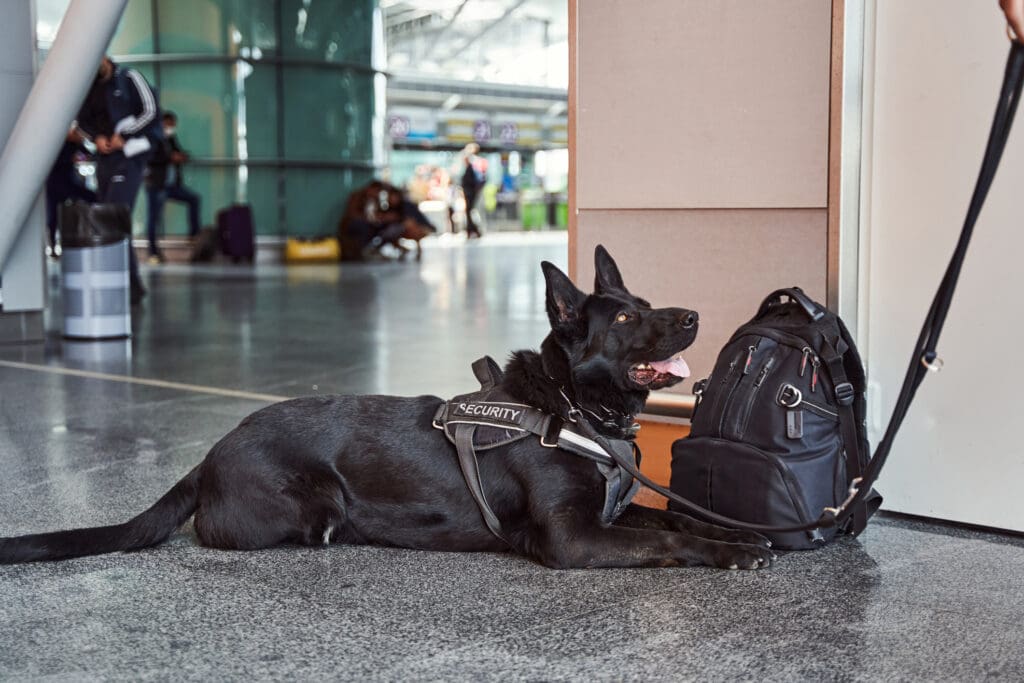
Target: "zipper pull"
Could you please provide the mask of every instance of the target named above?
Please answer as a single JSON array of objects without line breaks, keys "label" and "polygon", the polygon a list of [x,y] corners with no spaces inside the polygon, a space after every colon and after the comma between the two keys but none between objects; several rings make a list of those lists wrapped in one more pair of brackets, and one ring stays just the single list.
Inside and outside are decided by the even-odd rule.
[{"label": "zipper pull", "polygon": [[748,347],[748,352],[744,368],[742,374],[745,375],[749,374],[751,367],[756,346],[752,345]]},{"label": "zipper pull", "polygon": [[809,358],[812,353],[811,349],[805,346],[802,350],[802,358],[800,366],[799,375],[801,378],[804,376]]},{"label": "zipper pull", "polygon": [[770,357],[766,363],[761,370],[754,384],[755,387],[759,387],[764,381],[769,371],[772,366],[774,361],[774,357]]},{"label": "zipper pull", "polygon": [[818,372],[820,364],[820,361],[817,356],[812,356],[812,367],[811,390],[812,393],[816,393],[816,387],[818,383]]}]

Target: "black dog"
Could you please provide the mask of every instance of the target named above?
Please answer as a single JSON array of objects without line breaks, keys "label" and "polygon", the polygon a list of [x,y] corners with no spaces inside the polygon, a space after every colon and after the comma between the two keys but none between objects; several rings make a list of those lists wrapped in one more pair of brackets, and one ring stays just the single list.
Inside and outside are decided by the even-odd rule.
[{"label": "black dog", "polygon": [[[450,442],[431,422],[442,400],[436,397],[335,396],[294,399],[252,413],[213,447],[204,460],[148,510],[124,524],[0,539],[0,564],[48,560],[144,548],[164,541],[194,513],[194,527],[201,544],[223,549],[258,549],[285,543],[325,545],[331,542],[383,545],[442,551],[501,551],[511,548],[552,568],[701,565],[756,569],[769,565],[773,557],[766,540],[754,533],[720,528],[678,514],[630,504],[612,525],[601,521],[605,481],[592,462],[562,450],[543,447],[535,437],[483,452],[478,465],[485,495],[503,528],[507,543],[489,531],[460,471]],[[629,424],[642,407],[650,390],[678,383],[686,365],[676,355],[694,341],[698,314],[678,307],[657,309],[627,291],[615,264],[603,247],[596,248],[596,292],[585,296],[555,265],[543,263],[551,331],[539,351],[516,351],[506,368],[502,389],[519,401],[554,415],[565,415],[571,403],[589,414],[617,415]]]}]

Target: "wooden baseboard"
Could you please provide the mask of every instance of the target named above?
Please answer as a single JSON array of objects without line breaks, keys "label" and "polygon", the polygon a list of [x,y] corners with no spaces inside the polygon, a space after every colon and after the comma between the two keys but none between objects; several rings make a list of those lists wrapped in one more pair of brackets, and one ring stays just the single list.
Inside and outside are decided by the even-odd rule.
[{"label": "wooden baseboard", "polygon": [[[640,420],[641,428],[637,436],[637,443],[642,452],[641,471],[657,483],[667,487],[669,485],[671,465],[671,446],[674,441],[689,434],[689,426],[655,421]],[[664,497],[643,487],[635,498],[635,502],[650,507],[665,509],[668,503]]]}]

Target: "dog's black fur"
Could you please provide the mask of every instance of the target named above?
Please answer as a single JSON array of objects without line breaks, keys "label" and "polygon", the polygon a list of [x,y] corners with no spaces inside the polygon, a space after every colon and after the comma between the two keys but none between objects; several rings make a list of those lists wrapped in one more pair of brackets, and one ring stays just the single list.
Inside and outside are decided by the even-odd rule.
[{"label": "dog's black fur", "polygon": [[[202,545],[226,549],[258,549],[285,543],[326,546],[329,542],[371,544],[444,551],[503,551],[509,547],[488,530],[464,480],[451,445],[432,422],[440,397],[333,396],[301,398],[276,404],[252,414],[213,447],[204,460],[148,510],[124,524],[0,539],[0,564],[59,559],[142,548],[162,542],[194,514],[194,529]],[[592,462],[567,452],[542,447],[535,438],[480,453],[480,473],[485,493],[514,550],[553,568],[697,565],[755,569],[769,565],[773,556],[761,535],[711,526],[676,513],[631,504],[612,526],[601,522],[605,481]],[[598,246],[595,293],[585,296],[553,264],[542,264],[547,284],[547,309],[552,329],[539,351],[516,351],[507,365],[504,388],[518,400],[563,417],[568,407],[562,391],[576,404],[603,414],[606,408],[630,419],[641,410],[650,389],[676,383],[679,378],[636,367],[649,361],[666,359],[693,343],[697,328],[697,314],[677,307],[657,309],[627,291],[612,258]]]}]

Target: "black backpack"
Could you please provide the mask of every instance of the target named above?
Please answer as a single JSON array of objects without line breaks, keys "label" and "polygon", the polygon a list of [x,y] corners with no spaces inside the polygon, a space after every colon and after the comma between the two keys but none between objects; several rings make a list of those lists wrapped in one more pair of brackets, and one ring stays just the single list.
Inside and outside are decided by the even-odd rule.
[{"label": "black backpack", "polygon": [[[847,498],[853,480],[863,475],[870,454],[865,427],[865,372],[853,340],[839,317],[807,297],[798,287],[775,291],[766,298],[753,318],[739,328],[722,350],[709,377],[694,384],[697,403],[691,419],[691,435],[673,443],[671,491],[708,510],[741,521],[788,528],[815,522],[824,508],[837,507]],[[859,534],[882,500],[875,492],[860,502],[842,526],[791,532],[766,533],[777,548],[804,549],[819,547],[839,533]],[[679,504],[670,501],[670,510],[685,511]]]}]

